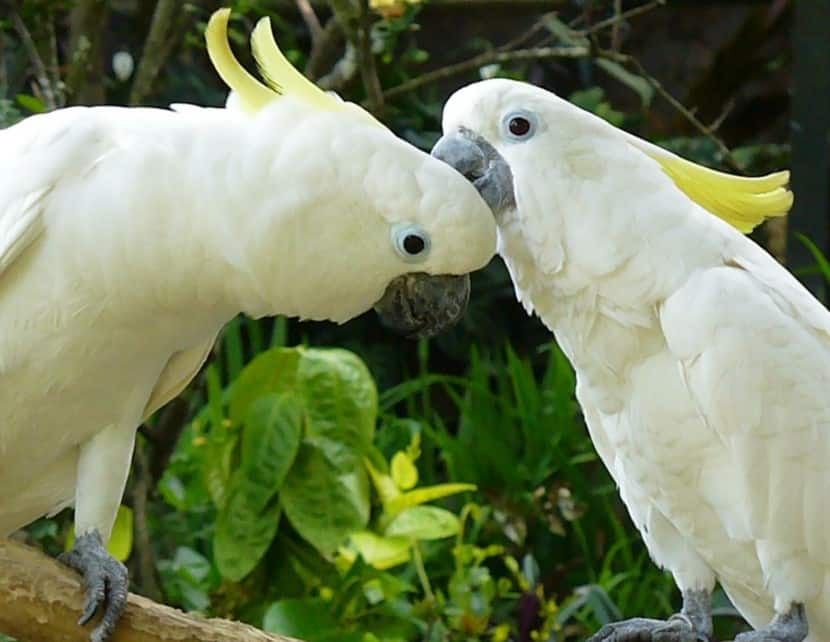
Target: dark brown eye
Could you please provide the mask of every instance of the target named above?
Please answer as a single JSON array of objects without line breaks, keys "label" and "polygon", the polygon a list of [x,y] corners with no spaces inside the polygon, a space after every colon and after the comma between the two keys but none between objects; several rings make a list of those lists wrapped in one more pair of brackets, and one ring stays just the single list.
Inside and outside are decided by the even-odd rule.
[{"label": "dark brown eye", "polygon": [[508,127],[511,134],[518,137],[522,137],[528,134],[531,129],[531,124],[529,120],[523,117],[515,116],[509,122]]},{"label": "dark brown eye", "polygon": [[425,240],[420,236],[413,234],[409,234],[404,238],[403,245],[405,252],[412,256],[416,256],[422,252],[423,252],[426,246]]}]

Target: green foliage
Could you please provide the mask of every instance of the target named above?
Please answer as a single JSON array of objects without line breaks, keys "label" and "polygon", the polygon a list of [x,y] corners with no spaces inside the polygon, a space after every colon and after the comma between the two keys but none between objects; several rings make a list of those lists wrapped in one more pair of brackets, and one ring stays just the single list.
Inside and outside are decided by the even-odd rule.
[{"label": "green foliage", "polygon": [[331,555],[348,535],[366,524],[369,514],[368,480],[361,463],[370,446],[374,427],[377,393],[365,366],[352,354],[343,350],[291,349],[276,347],[259,355],[240,372],[230,391],[227,419],[224,404],[215,400],[226,396],[223,391],[213,389],[213,429],[208,436],[208,457],[204,463],[218,514],[214,545],[219,570],[224,577],[238,582],[250,573],[265,554],[277,532],[280,515],[284,514],[296,531],[324,555]]}]

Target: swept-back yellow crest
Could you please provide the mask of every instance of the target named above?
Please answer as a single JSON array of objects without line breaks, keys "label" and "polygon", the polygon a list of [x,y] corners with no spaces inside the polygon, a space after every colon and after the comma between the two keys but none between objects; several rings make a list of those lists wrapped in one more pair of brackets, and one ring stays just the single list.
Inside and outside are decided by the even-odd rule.
[{"label": "swept-back yellow crest", "polygon": [[629,135],[630,142],[657,162],[680,190],[702,207],[744,233],[750,232],[767,218],[785,216],[792,207],[794,196],[787,187],[790,175],[789,171],[781,171],[758,177],[747,177],[716,171],[684,159],[660,147]]},{"label": "swept-back yellow crest", "polygon": [[322,90],[291,65],[277,45],[271,29],[270,18],[264,17],[259,20],[251,36],[252,50],[260,72],[265,80],[265,84],[259,81],[242,66],[232,52],[227,33],[231,9],[223,8],[214,12],[209,20],[205,33],[208,53],[212,63],[223,81],[238,95],[245,110],[253,114],[283,95],[290,95],[302,100],[315,109],[329,111],[347,111],[355,115],[361,115],[379,125],[372,115],[355,105],[344,102]]}]

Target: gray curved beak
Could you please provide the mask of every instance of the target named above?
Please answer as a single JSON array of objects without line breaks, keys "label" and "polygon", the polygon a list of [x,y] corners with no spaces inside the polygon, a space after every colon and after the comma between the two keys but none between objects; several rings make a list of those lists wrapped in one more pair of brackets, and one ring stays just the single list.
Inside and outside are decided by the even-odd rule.
[{"label": "gray curved beak", "polygon": [[450,165],[471,181],[497,218],[508,209],[515,208],[515,199],[512,173],[508,164],[493,146],[485,139],[471,130],[462,128],[457,131],[446,134],[436,143],[431,152],[432,156]]},{"label": "gray curved beak", "polygon": [[433,276],[423,273],[412,273],[400,276],[390,283],[382,299],[375,305],[375,309],[384,325],[394,331],[412,338],[426,338],[439,334],[453,326],[464,315],[470,294],[470,280],[468,275],[458,276],[445,275]]}]

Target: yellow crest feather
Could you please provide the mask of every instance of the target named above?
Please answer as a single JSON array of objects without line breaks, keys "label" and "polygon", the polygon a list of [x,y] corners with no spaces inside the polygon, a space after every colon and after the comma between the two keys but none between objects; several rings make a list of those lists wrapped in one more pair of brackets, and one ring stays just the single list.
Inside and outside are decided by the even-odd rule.
[{"label": "yellow crest feather", "polygon": [[370,113],[353,104],[344,102],[322,90],[291,65],[277,45],[271,29],[270,18],[266,17],[259,20],[251,36],[252,51],[265,85],[243,68],[230,49],[227,32],[230,8],[218,9],[211,17],[205,33],[208,53],[213,64],[223,81],[238,95],[245,110],[254,113],[282,95],[290,95],[302,100],[315,109],[327,111],[343,111],[355,116],[359,116],[375,125],[382,126]]},{"label": "yellow crest feather", "polygon": [[255,112],[274,100],[278,95],[251,75],[238,61],[231,50],[227,35],[227,28],[231,10],[227,8],[222,8],[213,13],[208,23],[205,33],[208,55],[217,72],[224,82],[240,97],[243,107],[250,112]]},{"label": "yellow crest feather", "polygon": [[767,218],[783,216],[789,212],[794,200],[792,192],[787,187],[790,172],[782,171],[759,177],[746,177],[728,174],[710,169],[665,152],[657,154],[651,150],[643,150],[659,163],[664,171],[687,196],[708,211],[745,233],[750,232]]},{"label": "yellow crest feather", "polygon": [[321,110],[338,110],[343,108],[343,103],[323,91],[291,65],[279,48],[273,36],[269,17],[264,17],[259,20],[252,33],[251,39],[252,51],[260,72],[266,82],[272,90],[279,94],[289,94],[301,99]]}]

